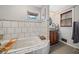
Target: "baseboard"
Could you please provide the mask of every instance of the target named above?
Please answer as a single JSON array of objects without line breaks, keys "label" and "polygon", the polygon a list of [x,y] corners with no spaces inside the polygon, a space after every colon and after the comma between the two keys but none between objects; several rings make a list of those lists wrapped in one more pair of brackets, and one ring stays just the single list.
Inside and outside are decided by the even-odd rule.
[{"label": "baseboard", "polygon": [[74,48],[79,49],[79,47],[74,46],[66,42],[64,42],[60,40],[59,41],[65,44]]}]

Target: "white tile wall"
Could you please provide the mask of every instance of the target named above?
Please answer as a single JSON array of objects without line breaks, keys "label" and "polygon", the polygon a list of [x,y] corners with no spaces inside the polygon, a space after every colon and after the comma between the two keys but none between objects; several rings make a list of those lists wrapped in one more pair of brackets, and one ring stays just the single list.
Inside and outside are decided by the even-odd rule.
[{"label": "white tile wall", "polygon": [[7,34],[14,34],[15,32],[15,28],[7,28]]},{"label": "white tile wall", "polygon": [[0,34],[3,34],[3,30],[4,29],[0,28]]},{"label": "white tile wall", "polygon": [[18,22],[13,21],[12,23],[11,21],[11,27],[19,28],[18,27]]},{"label": "white tile wall", "polygon": [[4,39],[7,40],[13,38],[21,38],[35,36],[40,35],[44,34],[42,35],[47,35],[46,32],[47,28],[46,24],[42,23],[28,22],[24,22],[10,21],[0,21],[0,34],[4,34]]},{"label": "white tile wall", "polygon": [[11,23],[13,22],[7,21],[3,21],[3,28],[7,27],[10,28],[11,27]]},{"label": "white tile wall", "polygon": [[18,34],[11,34],[11,38],[18,38]]},{"label": "white tile wall", "polygon": [[12,34],[7,34],[9,35],[4,35],[4,40],[10,40],[12,38]]},{"label": "white tile wall", "polygon": [[25,23],[23,22],[18,22],[19,26],[19,28],[21,28],[25,27]]},{"label": "white tile wall", "polygon": [[19,36],[19,38],[24,38],[25,37],[25,33],[20,33]]},{"label": "white tile wall", "polygon": [[5,28],[2,28],[2,30],[3,34],[7,34],[7,28],[3,27]]},{"label": "white tile wall", "polygon": [[4,22],[0,21],[0,28],[2,28],[2,23]]}]

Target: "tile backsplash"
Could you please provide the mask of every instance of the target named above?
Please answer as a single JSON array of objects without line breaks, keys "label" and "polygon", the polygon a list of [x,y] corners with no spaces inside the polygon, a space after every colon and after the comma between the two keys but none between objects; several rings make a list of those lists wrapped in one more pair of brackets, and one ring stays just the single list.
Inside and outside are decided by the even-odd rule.
[{"label": "tile backsplash", "polygon": [[23,38],[28,36],[29,37],[34,36],[43,35],[47,36],[47,23],[45,22],[38,23],[36,22],[37,23],[33,22],[29,22],[21,21],[23,22],[19,21],[0,21],[0,34],[3,34],[4,35],[3,40],[7,40],[13,38]]}]

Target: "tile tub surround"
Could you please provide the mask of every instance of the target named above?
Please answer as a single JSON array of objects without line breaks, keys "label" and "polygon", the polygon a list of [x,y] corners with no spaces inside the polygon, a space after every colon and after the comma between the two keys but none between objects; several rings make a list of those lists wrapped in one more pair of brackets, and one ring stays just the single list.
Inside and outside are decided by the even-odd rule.
[{"label": "tile tub surround", "polygon": [[25,21],[27,22],[23,21],[22,22],[20,21],[0,21],[0,34],[3,34],[4,35],[3,40],[8,40],[12,38],[23,38],[28,36],[29,37],[34,36],[43,35],[47,37],[47,26],[46,22],[36,23],[38,22],[29,22]]},{"label": "tile tub surround", "polygon": [[3,38],[3,34],[0,34],[0,40],[4,39]]}]

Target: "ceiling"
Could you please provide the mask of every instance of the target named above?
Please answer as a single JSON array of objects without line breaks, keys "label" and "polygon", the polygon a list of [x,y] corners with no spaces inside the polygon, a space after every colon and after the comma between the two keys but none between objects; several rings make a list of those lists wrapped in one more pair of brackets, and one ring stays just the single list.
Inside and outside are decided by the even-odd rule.
[{"label": "ceiling", "polygon": [[43,5],[33,5],[33,6],[41,8]]},{"label": "ceiling", "polygon": [[45,6],[43,5],[31,5],[31,6],[39,8],[43,8]]},{"label": "ceiling", "polygon": [[53,12],[57,12],[61,11],[65,9],[67,9],[75,5],[50,5],[49,8],[49,10]]}]

